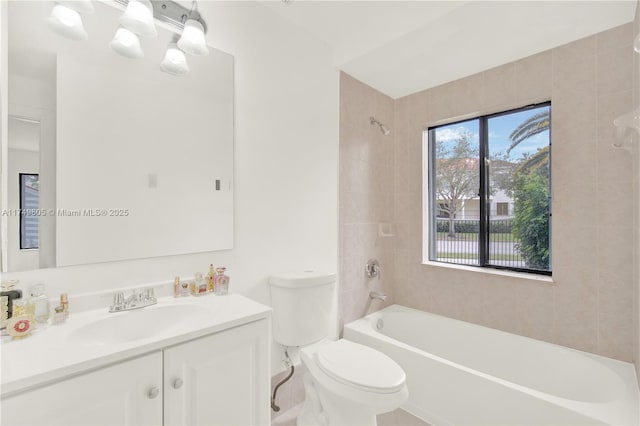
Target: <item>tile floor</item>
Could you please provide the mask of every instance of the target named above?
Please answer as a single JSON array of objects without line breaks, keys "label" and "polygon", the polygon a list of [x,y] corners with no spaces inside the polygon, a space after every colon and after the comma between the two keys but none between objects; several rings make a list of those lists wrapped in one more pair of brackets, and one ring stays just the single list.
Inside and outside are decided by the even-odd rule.
[{"label": "tile floor", "polygon": [[[377,416],[378,426],[430,426],[429,424],[401,409],[397,410]],[[298,411],[302,408],[302,403],[273,418],[271,425],[274,426],[296,426],[296,419]]]}]

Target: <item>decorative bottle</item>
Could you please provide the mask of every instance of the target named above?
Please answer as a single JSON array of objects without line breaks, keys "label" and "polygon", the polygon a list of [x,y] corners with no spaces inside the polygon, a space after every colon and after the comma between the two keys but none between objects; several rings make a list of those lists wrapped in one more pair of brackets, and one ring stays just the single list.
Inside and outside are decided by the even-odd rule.
[{"label": "decorative bottle", "polygon": [[44,284],[38,283],[30,287],[29,312],[33,314],[37,325],[46,324],[50,315],[50,307],[49,300],[44,291]]},{"label": "decorative bottle", "polygon": [[9,280],[0,282],[0,297],[2,298],[2,302],[0,305],[2,305],[4,310],[4,306],[6,305],[6,313],[3,311],[2,314],[2,318],[6,317],[7,320],[11,318],[13,314],[13,303],[16,299],[20,299],[22,296],[22,291],[14,288],[19,282],[18,280]]},{"label": "decorative bottle", "polygon": [[208,287],[208,291],[210,292],[214,292],[214,290],[215,284],[214,286],[215,273],[214,269],[213,264],[210,264],[209,269],[209,271],[207,275]]},{"label": "decorative bottle", "polygon": [[225,273],[226,268],[222,267],[216,269],[217,274],[214,279],[215,295],[227,295],[228,293],[229,281],[229,277]]}]

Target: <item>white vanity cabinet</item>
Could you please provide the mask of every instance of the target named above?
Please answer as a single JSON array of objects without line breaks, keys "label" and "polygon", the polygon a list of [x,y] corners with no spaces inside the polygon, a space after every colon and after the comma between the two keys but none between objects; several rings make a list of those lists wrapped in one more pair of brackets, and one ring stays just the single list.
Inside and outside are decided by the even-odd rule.
[{"label": "white vanity cabinet", "polygon": [[262,320],[169,348],[164,351],[164,390],[165,394],[164,417],[164,425],[268,425],[270,421],[269,394],[270,390],[268,325],[267,321]]},{"label": "white vanity cabinet", "polygon": [[162,351],[147,355],[64,380],[2,400],[1,424],[5,426],[14,425],[49,425],[72,426],[101,425],[162,425]]},{"label": "white vanity cabinet", "polygon": [[2,400],[1,424],[5,426],[14,425],[221,425],[269,425],[269,323],[266,318],[192,340],[90,372],[66,379]]}]

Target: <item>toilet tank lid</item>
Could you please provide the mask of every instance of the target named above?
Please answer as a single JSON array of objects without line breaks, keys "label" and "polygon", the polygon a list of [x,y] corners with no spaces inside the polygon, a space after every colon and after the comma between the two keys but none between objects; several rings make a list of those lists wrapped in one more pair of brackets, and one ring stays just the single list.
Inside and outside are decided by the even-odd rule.
[{"label": "toilet tank lid", "polygon": [[293,288],[310,287],[331,284],[336,281],[336,273],[331,273],[309,270],[306,271],[292,272],[271,275],[268,282],[272,285],[278,287]]}]

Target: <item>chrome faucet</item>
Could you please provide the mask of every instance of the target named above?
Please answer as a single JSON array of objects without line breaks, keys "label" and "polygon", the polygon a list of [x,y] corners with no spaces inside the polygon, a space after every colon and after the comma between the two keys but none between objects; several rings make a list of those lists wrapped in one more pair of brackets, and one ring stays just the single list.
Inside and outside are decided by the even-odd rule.
[{"label": "chrome faucet", "polygon": [[125,298],[124,296],[124,292],[116,292],[113,298],[113,302],[109,309],[109,312],[118,312],[137,309],[156,304],[157,300],[155,296],[153,288],[149,287],[150,288],[138,289],[134,289],[129,297]]},{"label": "chrome faucet", "polygon": [[387,295],[384,293],[375,291],[371,291],[369,294],[369,296],[371,299],[375,299],[379,300],[384,301],[387,299]]},{"label": "chrome faucet", "polygon": [[376,277],[377,277],[379,281],[381,277],[381,268],[379,263],[378,260],[374,259],[369,259],[366,264],[365,267],[365,275],[370,279]]}]

